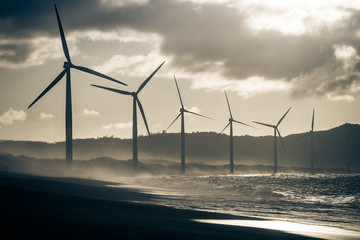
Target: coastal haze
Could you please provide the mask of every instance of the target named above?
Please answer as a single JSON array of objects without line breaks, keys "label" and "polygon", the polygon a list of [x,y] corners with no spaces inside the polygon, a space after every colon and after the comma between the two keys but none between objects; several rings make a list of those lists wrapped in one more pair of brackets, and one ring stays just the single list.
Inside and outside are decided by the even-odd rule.
[{"label": "coastal haze", "polygon": [[[360,186],[360,108],[360,8],[355,1],[313,1],[143,0],[129,1],[103,0],[51,1],[4,1],[0,9],[0,207],[5,222],[2,226],[6,235],[10,230],[13,237],[21,237],[22,232],[37,239],[78,237],[92,239],[174,239],[254,239],[360,239]],[[11,232],[15,225],[23,230],[18,233]]]}]

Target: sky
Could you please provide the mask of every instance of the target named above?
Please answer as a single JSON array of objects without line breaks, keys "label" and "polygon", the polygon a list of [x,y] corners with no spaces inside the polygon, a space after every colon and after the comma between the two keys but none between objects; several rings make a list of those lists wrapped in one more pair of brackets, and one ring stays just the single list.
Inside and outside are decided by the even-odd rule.
[{"label": "sky", "polygon": [[[359,124],[360,115],[359,103],[360,91],[360,53],[360,6],[357,1],[305,0],[295,1],[245,0],[241,1],[213,0],[122,0],[64,0],[56,1],[73,63],[99,71],[127,84],[126,86],[71,69],[73,114],[73,138],[94,138],[108,136],[130,139],[132,132],[132,100],[130,96],[126,96],[89,86],[93,84],[135,92],[141,84],[162,62],[167,61],[139,94],[151,132],[156,133],[165,130],[178,114],[180,104],[173,76],[176,76],[186,109],[205,115],[215,120],[211,120],[186,114],[185,132],[221,131],[228,122],[229,115],[224,92],[228,95],[234,119],[254,126],[253,120],[275,125],[288,108],[293,107],[279,127],[282,136],[309,131],[313,108],[315,108],[315,130],[326,130],[347,123]],[[0,139],[44,141],[53,142],[65,140],[65,77],[34,105],[28,109],[29,104],[48,86],[63,69],[63,64],[66,60],[62,48],[53,1],[23,0],[3,0],[0,9]],[[274,134],[272,129],[258,125],[254,128],[235,124],[233,134],[259,136]],[[138,111],[138,129],[140,135],[146,135],[146,128]],[[179,119],[167,132],[181,132]]]}]

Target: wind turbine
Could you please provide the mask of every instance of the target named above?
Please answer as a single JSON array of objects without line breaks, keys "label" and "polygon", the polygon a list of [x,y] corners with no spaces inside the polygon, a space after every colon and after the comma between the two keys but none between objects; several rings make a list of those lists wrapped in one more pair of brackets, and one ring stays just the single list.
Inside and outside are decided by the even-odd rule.
[{"label": "wind turbine", "polygon": [[67,169],[71,169],[72,167],[73,154],[72,133],[72,109],[71,92],[71,88],[70,69],[72,68],[91,74],[113,81],[121,84],[126,85],[125,83],[119,81],[98,72],[85,67],[74,65],[71,61],[70,55],[66,41],[65,36],[60,19],[56,5],[54,4],[55,9],[56,13],[59,30],[62,43],[63,52],[67,61],[63,64],[64,71],[63,69],[60,73],[41,94],[28,106],[28,109],[33,105],[44,95],[60,81],[66,73],[66,110],[65,114],[66,126],[66,163]]},{"label": "wind turbine", "polygon": [[351,160],[353,156],[354,147],[352,143],[353,141],[354,136],[353,136],[358,130],[357,128],[353,128],[349,130],[348,130],[346,134],[345,133],[346,139],[346,146],[347,158],[346,163],[347,173],[351,173],[351,165],[350,167]]},{"label": "wind turbine", "polygon": [[233,160],[233,122],[247,126],[251,127],[253,127],[249,125],[241,122],[234,119],[233,118],[229,102],[226,92],[225,90],[225,94],[228,107],[230,116],[229,120],[228,120],[229,122],[221,132],[221,133],[224,132],[227,127],[230,126],[230,173],[233,174],[234,167]]},{"label": "wind turbine", "polygon": [[289,111],[290,111],[291,107],[287,110],[287,111],[281,118],[276,125],[272,125],[264,123],[253,121],[255,123],[269,127],[273,128],[274,130],[274,174],[277,173],[277,138],[277,133],[278,133],[280,138],[283,149],[285,152],[285,149],[280,132],[278,128],[280,124],[283,120]]},{"label": "wind turbine", "polygon": [[124,95],[128,95],[132,96],[133,100],[133,163],[135,168],[137,168],[138,162],[138,154],[137,123],[137,105],[138,105],[149,136],[151,138],[150,132],[147,123],[144,111],[140,101],[138,97],[138,95],[140,92],[150,80],[162,66],[165,62],[165,60],[149,77],[145,79],[145,80],[140,86],[136,92],[130,92],[122,90],[105,87],[97,85],[90,85],[92,86],[100,88],[118,93]]},{"label": "wind turbine", "polygon": [[314,174],[314,150],[313,137],[314,135],[318,137],[320,139],[326,143],[327,142],[314,131],[314,123],[315,109],[313,108],[312,120],[311,125],[311,130],[309,132],[302,136],[296,139],[297,140],[299,139],[307,136],[310,135],[310,162],[311,174]]},{"label": "wind turbine", "polygon": [[187,113],[199,116],[206,118],[211,119],[211,118],[205,116],[191,111],[185,109],[182,100],[180,92],[175,76],[174,77],[174,78],[180,101],[181,105],[181,107],[179,111],[180,112],[178,115],[164,132],[166,132],[181,115],[181,173],[184,174],[185,172],[185,131],[184,114]]}]

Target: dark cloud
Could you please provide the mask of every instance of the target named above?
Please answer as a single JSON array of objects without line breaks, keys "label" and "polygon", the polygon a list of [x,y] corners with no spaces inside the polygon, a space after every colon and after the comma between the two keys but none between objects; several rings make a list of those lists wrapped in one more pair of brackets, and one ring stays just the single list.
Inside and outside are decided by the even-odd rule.
[{"label": "dark cloud", "polygon": [[[178,67],[194,73],[205,71],[204,66],[211,67],[211,63],[224,62],[222,74],[230,78],[241,79],[256,75],[272,79],[285,79],[289,80],[309,73],[333,60],[333,45],[338,44],[350,44],[360,51],[360,47],[356,34],[360,25],[360,15],[358,11],[348,10],[351,14],[349,21],[320,29],[316,32],[297,36],[291,35],[285,35],[276,31],[265,31],[255,32],[247,27],[246,22],[248,12],[246,8],[242,11],[219,4],[201,4],[201,11],[195,11],[199,6],[193,3],[157,0],[152,0],[143,4],[130,3],[124,6],[119,7],[103,4],[107,1],[93,0],[82,0],[76,1],[64,0],[58,2],[58,7],[66,34],[74,30],[98,29],[107,30],[125,27],[147,32],[157,33],[163,37],[163,42],[161,49],[164,53],[174,56],[174,64]],[[17,0],[4,3],[5,7],[0,8],[0,35],[6,38],[16,37],[18,38],[31,37],[39,34],[58,35],[55,15],[52,3],[45,1],[34,1]],[[329,81],[328,90],[334,89],[334,83],[329,80],[324,81]],[[20,49],[16,52],[23,56],[20,52],[25,49]]]},{"label": "dark cloud", "polygon": [[360,72],[360,62],[356,63],[353,69],[355,72]]},{"label": "dark cloud", "polygon": [[17,44],[9,43],[1,44],[0,42],[0,61],[3,61],[15,64],[18,63],[25,62],[31,52],[31,46],[28,44]]},{"label": "dark cloud", "polygon": [[337,95],[345,95],[352,91],[350,90],[352,89],[360,86],[360,76],[357,74],[350,74],[348,75],[330,82],[327,84],[323,90],[325,92],[337,93],[335,94]]},{"label": "dark cloud", "polygon": [[344,69],[340,62],[329,62],[321,67],[315,69],[310,74],[302,75],[292,81],[293,85],[292,96],[298,98],[312,96],[317,96],[319,97],[326,96],[331,99],[336,99],[337,97],[352,96],[360,87],[360,75],[350,69]]}]

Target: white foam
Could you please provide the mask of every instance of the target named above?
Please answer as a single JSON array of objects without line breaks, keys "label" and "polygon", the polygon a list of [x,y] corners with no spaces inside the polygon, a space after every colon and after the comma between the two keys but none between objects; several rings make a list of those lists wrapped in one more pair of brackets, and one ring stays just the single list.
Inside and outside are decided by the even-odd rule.
[{"label": "white foam", "polygon": [[284,221],[272,220],[234,220],[212,219],[194,219],[194,221],[198,222],[216,224],[249,227],[276,230],[305,236],[314,237],[331,240],[341,240],[360,239],[360,232],[352,231],[339,228],[318,225],[314,225]]}]

